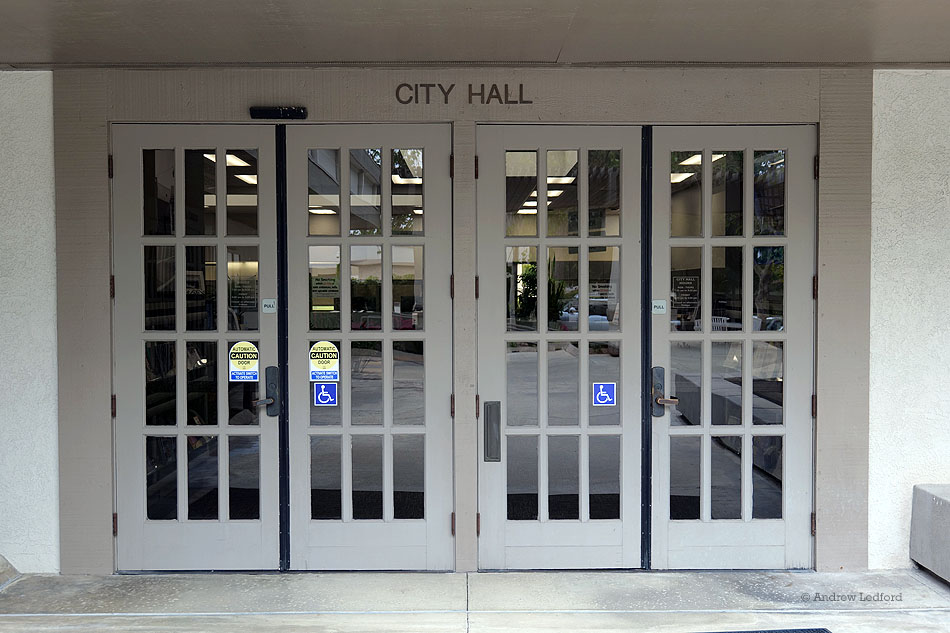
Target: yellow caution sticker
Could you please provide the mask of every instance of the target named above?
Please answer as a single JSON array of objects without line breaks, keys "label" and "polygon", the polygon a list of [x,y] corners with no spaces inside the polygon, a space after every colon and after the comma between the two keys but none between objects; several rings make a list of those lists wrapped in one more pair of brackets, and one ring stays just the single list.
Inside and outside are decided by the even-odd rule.
[{"label": "yellow caution sticker", "polygon": [[242,341],[234,344],[230,347],[228,355],[229,371],[229,382],[259,382],[259,352],[257,347],[252,342]]},{"label": "yellow caution sticker", "polygon": [[321,341],[314,344],[310,349],[310,380],[324,382],[328,381],[339,382],[339,351],[336,345],[328,341]]}]

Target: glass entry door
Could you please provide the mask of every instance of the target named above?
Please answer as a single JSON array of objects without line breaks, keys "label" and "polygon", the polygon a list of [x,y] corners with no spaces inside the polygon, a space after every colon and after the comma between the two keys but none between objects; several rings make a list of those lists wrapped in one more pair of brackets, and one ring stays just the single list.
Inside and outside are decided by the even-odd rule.
[{"label": "glass entry door", "polygon": [[480,295],[478,309],[480,422],[479,505],[480,520],[479,567],[486,569],[591,568],[631,568],[641,566],[640,463],[640,168],[641,134],[640,127],[582,126],[479,126],[476,138],[481,171],[477,184]]}]

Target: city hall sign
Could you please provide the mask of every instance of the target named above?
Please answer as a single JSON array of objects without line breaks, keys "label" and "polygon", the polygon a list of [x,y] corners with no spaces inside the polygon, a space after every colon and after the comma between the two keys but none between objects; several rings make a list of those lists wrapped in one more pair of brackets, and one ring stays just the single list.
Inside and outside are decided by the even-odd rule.
[{"label": "city hall sign", "polygon": [[467,98],[467,104],[472,105],[518,105],[533,104],[532,100],[526,98],[524,84],[468,83],[465,88],[460,88],[454,83],[449,84],[435,83],[402,83],[395,87],[395,97],[398,103],[403,105],[416,104],[441,104],[448,105],[451,100],[455,101]]}]

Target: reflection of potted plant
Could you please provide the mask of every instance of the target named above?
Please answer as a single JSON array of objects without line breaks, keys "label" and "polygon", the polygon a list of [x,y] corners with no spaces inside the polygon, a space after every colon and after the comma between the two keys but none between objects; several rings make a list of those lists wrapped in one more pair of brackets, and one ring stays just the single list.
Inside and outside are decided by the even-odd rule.
[{"label": "reflection of potted plant", "polygon": [[517,303],[517,312],[516,314],[519,319],[527,319],[532,317],[536,313],[537,303],[537,267],[533,264],[526,264],[523,268],[520,277],[521,291],[518,296]]},{"label": "reflection of potted plant", "polygon": [[568,300],[565,296],[565,292],[566,286],[565,282],[555,279],[555,275],[556,259],[553,259],[549,265],[548,278],[548,302],[547,306],[549,323],[558,323],[561,318],[561,314],[568,304]]}]

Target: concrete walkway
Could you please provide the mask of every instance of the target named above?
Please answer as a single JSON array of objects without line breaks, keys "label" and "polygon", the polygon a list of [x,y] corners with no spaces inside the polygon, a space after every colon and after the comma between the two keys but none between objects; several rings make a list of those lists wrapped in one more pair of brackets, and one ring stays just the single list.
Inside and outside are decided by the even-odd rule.
[{"label": "concrete walkway", "polygon": [[806,572],[557,572],[448,574],[384,573],[240,574],[183,574],[120,576],[23,576],[0,591],[0,633],[19,631],[251,632],[258,633],[297,632],[347,633],[376,631],[416,633],[573,631],[647,631],[687,633],[793,628],[828,628],[832,633],[937,632],[950,633],[950,587],[923,572],[911,571],[827,574]]}]

